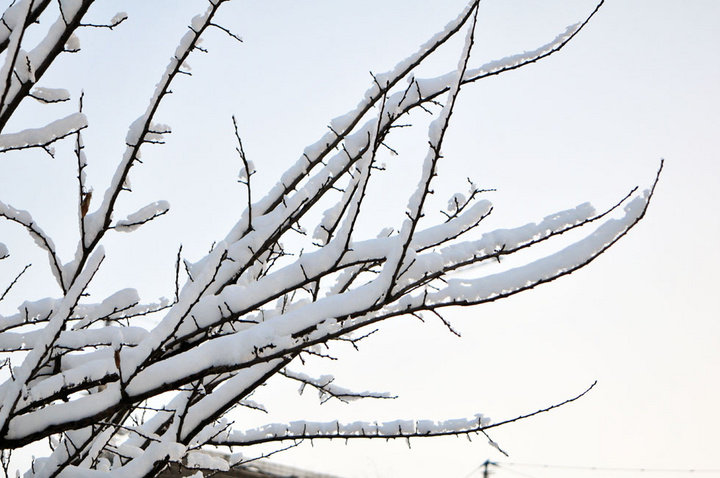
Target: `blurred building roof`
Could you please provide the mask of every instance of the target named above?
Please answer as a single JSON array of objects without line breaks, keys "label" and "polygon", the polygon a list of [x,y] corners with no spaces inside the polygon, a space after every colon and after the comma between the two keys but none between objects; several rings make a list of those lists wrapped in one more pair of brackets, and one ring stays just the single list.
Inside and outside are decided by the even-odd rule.
[{"label": "blurred building roof", "polygon": [[[212,476],[215,478],[340,478],[338,476],[315,472],[278,464],[267,460],[258,460],[238,467],[226,472],[215,472]],[[169,468],[162,472],[158,477],[165,478],[190,477],[197,473],[197,470],[181,469],[177,464],[172,464]]]}]

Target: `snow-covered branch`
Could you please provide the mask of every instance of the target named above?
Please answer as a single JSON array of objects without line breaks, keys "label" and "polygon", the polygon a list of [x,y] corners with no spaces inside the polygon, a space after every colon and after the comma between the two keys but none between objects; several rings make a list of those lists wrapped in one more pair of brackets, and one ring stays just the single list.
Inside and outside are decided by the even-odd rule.
[{"label": "snow-covered branch", "polygon": [[81,113],[74,113],[64,118],[60,119],[40,128],[31,129],[27,129],[17,133],[6,134],[0,135],[0,153],[13,150],[17,150],[40,147],[46,150],[52,154],[52,151],[48,148],[50,144],[80,131],[88,126],[87,118]]},{"label": "snow-covered branch", "polygon": [[[73,203],[77,244],[74,259],[63,264],[55,244],[29,214],[0,201],[0,215],[24,227],[50,258],[50,271],[62,289],[46,299],[19,301],[16,312],[0,317],[0,352],[16,363],[0,386],[0,449],[16,449],[58,435],[51,455],[37,460],[27,476],[155,476],[172,463],[191,469],[225,470],[240,461],[207,455],[204,446],[250,447],[262,443],[324,438],[413,438],[484,433],[487,429],[554,409],[557,405],[492,425],[483,415],[455,420],[399,420],[387,422],[317,423],[301,419],[285,424],[273,423],[272,409],[254,401],[252,394],[278,377],[318,391],[320,401],[395,398],[386,393],[358,392],[335,384],[333,376],[305,369],[306,356],[329,358],[324,349],[330,341],[356,341],[371,334],[372,325],[401,316],[433,312],[454,332],[439,312],[445,307],[478,305],[514,295],[572,273],[595,260],[632,229],[646,213],[660,174],[649,190],[633,192],[598,214],[588,202],[521,226],[487,231],[485,220],[496,208],[481,196],[485,191],[464,176],[456,181],[467,193],[453,193],[443,217],[427,213],[437,205],[433,196],[447,132],[463,91],[479,80],[531,64],[558,52],[586,26],[602,3],[586,18],[535,50],[474,67],[475,24],[481,1],[474,0],[436,35],[386,73],[372,75],[372,83],[353,110],[330,121],[327,133],[302,151],[299,159],[261,197],[253,163],[246,154],[235,117],[233,123],[241,170],[237,180],[247,188],[244,211],[226,208],[234,225],[206,256],[192,263],[178,250],[169,300],[142,301],[141,291],[123,286],[104,296],[91,284],[105,256],[105,234],[111,230],[129,232],[169,212],[168,201],[155,201],[120,220],[115,215],[144,145],[162,145],[171,129],[156,118],[177,76],[186,72],[185,62],[212,26],[239,40],[240,36],[215,22],[224,0],[211,0],[205,12],[192,20],[150,97],[146,110],[128,127],[124,151],[103,194],[91,186],[83,137],[92,134],[80,100],[79,111],[42,126],[30,125],[16,133],[0,134],[0,152],[49,147],[61,139],[74,134],[77,175]],[[92,0],[60,0],[56,12],[49,1],[21,0],[7,9],[0,22],[0,131],[25,97],[47,104],[67,101],[72,90],[36,86],[41,76],[64,51],[79,51],[76,29],[86,27],[113,28],[129,18],[122,12],[105,25],[83,20]],[[383,154],[398,154],[390,140],[422,110],[436,115],[420,142],[429,144],[417,167],[419,179],[405,205],[405,217],[397,224],[385,224],[377,236],[358,231],[362,220],[375,214],[368,200],[372,184],[383,172]],[[423,66],[462,36],[457,67],[435,78],[419,78]],[[47,17],[54,21],[33,49],[26,47],[26,32]],[[234,419],[239,413],[266,415],[267,425],[247,431]],[[27,268],[5,280],[0,302],[15,296]],[[499,262],[510,255],[518,260],[511,269]],[[9,256],[8,248],[0,243],[0,260]],[[304,228],[310,221],[314,235],[306,237]],[[158,248],[176,250],[178,245],[158,244]],[[188,278],[181,283],[181,264]]]},{"label": "snow-covered branch", "polygon": [[88,256],[89,251],[93,250],[110,227],[113,211],[119,195],[127,182],[131,167],[139,159],[141,147],[145,144],[156,142],[170,129],[165,125],[156,124],[154,118],[161,103],[168,94],[173,81],[180,72],[185,61],[195,49],[203,33],[209,26],[218,9],[227,0],[216,0],[209,5],[205,13],[194,17],[188,31],[183,37],[160,80],[144,114],[135,120],[128,130],[125,140],[127,147],[98,209],[83,218],[85,235],[78,247],[79,258],[73,276],[80,273]]},{"label": "snow-covered branch", "polygon": [[352,401],[365,398],[385,399],[398,398],[388,393],[384,392],[379,393],[366,391],[360,392],[356,392],[339,386],[334,383],[335,377],[328,375],[315,378],[300,372],[294,372],[286,369],[281,372],[282,376],[301,383],[300,392],[301,394],[306,387],[311,387],[315,389],[319,392],[319,397],[322,403],[334,398],[343,402]]},{"label": "snow-covered branch", "polygon": [[[43,39],[27,53],[21,48],[25,31],[37,21],[38,17],[44,13],[49,2],[45,0],[23,0],[8,8],[3,15],[2,30],[9,30],[7,35],[8,41],[7,46],[1,49],[7,51],[4,65],[0,71],[0,77],[4,83],[0,84],[0,131],[2,131],[24,98],[29,96],[32,89],[52,64],[66,50],[66,44],[73,42],[75,30],[80,27],[81,22],[94,0],[59,1],[60,8],[55,21],[50,27]],[[0,46],[5,46],[3,41]]]},{"label": "snow-covered branch", "polygon": [[168,201],[157,201],[146,206],[125,218],[127,219],[120,220],[115,224],[114,228],[119,231],[128,232],[132,231],[144,224],[160,216],[166,214],[170,208]]},{"label": "snow-covered branch", "polygon": [[320,423],[316,422],[298,421],[287,424],[277,423],[260,428],[244,431],[236,431],[210,441],[216,446],[247,446],[253,444],[290,440],[317,439],[340,439],[344,440],[355,439],[403,439],[480,434],[486,430],[513,423],[548,412],[580,399],[594,388],[596,381],[589,388],[576,396],[536,411],[494,423],[488,417],[478,414],[471,418],[463,418],[438,421],[432,420],[397,420],[383,423],[361,421],[342,424],[338,421]]},{"label": "snow-covered branch", "polygon": [[16,209],[10,205],[0,201],[0,216],[8,220],[19,224],[25,228],[38,246],[46,251],[48,255],[51,269],[54,276],[61,288],[65,291],[66,286],[62,272],[61,264],[53,241],[35,222],[29,212]]}]

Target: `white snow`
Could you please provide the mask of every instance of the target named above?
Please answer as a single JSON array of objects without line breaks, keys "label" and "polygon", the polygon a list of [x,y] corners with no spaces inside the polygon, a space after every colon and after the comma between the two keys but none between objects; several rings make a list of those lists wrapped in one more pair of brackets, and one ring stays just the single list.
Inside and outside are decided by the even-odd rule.
[{"label": "white snow", "polygon": [[223,458],[200,452],[191,452],[187,454],[186,461],[187,459],[186,466],[191,469],[217,470],[218,471],[229,471],[229,463]]},{"label": "white snow", "polygon": [[88,126],[88,121],[85,115],[81,113],[74,113],[64,118],[56,120],[43,127],[32,129],[27,129],[17,133],[4,134],[0,135],[0,152],[18,149],[23,149],[34,147],[45,146],[61,138],[76,132]]},{"label": "white snow", "polygon": [[128,18],[128,14],[125,12],[117,12],[112,18],[110,22],[112,25],[116,25],[120,23]]},{"label": "white snow", "polygon": [[33,98],[41,102],[46,103],[58,102],[67,101],[70,99],[70,95],[69,91],[65,89],[55,88],[36,87],[31,94]]},{"label": "white snow", "polygon": [[[298,420],[232,432],[225,411],[238,403],[265,410],[247,395],[276,372],[327,399],[390,398],[387,392],[354,391],[336,384],[333,374],[314,375],[294,370],[299,351],[317,352],[327,341],[386,318],[441,307],[489,302],[559,277],[594,259],[629,229],[646,210],[648,192],[627,203],[624,217],[599,221],[592,231],[566,248],[530,258],[517,268],[493,267],[502,254],[518,251],[599,219],[588,203],[523,226],[480,233],[476,227],[492,210],[491,202],[477,199],[474,184],[468,194],[454,194],[448,203],[449,221],[428,227],[422,221],[442,156],[443,140],[463,83],[529,61],[558,47],[577,31],[577,24],[541,48],[465,70],[473,43],[475,1],[416,52],[376,79],[354,109],[329,121],[332,130],[313,143],[264,198],[253,204],[252,229],[249,210],[239,214],[234,228],[206,256],[192,263],[185,261],[190,276],[173,302],[144,303],[136,289],[123,289],[97,300],[98,290],[88,287],[104,258],[104,247],[94,245],[108,229],[129,232],[169,211],[168,201],[156,201],[119,220],[113,220],[118,193],[131,187],[129,172],[144,144],[163,142],[171,127],[156,121],[156,112],[176,72],[184,67],[201,31],[211,23],[217,5],[212,1],[203,15],[196,16],[174,52],[144,112],[128,128],[125,151],[101,200],[96,196],[92,213],[78,215],[84,233],[73,260],[62,266],[51,238],[36,224],[31,214],[0,202],[0,215],[24,227],[48,255],[52,271],[63,289],[60,297],[25,302],[14,315],[0,317],[0,352],[21,351],[10,376],[0,387],[0,429],[7,424],[5,440],[22,439],[52,427],[84,424],[117,409],[118,405],[150,399],[146,420],[104,429],[68,467],[70,447],[91,439],[92,427],[68,431],[48,457],[37,460],[34,476],[145,476],[158,460],[183,461],[187,468],[228,471],[229,462],[201,449],[211,441],[249,442],[298,437],[391,437],[471,433],[490,423],[483,415],[449,420],[407,420],[339,422]],[[442,106],[427,129],[428,148],[420,168],[420,181],[406,203],[407,220],[383,230],[376,239],[362,240],[354,229],[374,163],[376,138],[412,105],[443,93]],[[32,1],[17,1],[0,24],[0,39],[9,39],[0,78],[8,78],[7,101],[20,91],[19,81],[34,81],[34,67],[46,59],[65,30],[62,17],[50,26],[46,37],[28,54],[21,49],[19,35]],[[90,192],[83,169],[87,164],[79,132],[89,124],[84,114],[75,113],[41,127],[0,136],[0,152],[36,147],[46,148],[57,139],[76,133],[81,198]],[[441,44],[464,27],[467,32],[457,69],[435,78],[416,79],[414,69]],[[299,228],[306,206],[330,190],[310,215],[323,213],[314,235],[320,242],[298,255],[285,255],[269,270],[277,254],[292,251],[289,228]],[[69,90],[35,87],[32,94],[43,103],[69,100]],[[166,308],[157,324],[121,326],[132,317]],[[62,0],[63,16],[72,17],[83,7],[83,0]],[[248,160],[237,177],[246,183],[255,172],[255,166]],[[78,50],[80,41],[72,34],[64,47]],[[104,458],[106,451],[115,450],[124,460]],[[128,17],[120,12],[111,19],[113,26]],[[8,248],[0,242],[0,260],[8,255]],[[410,82],[408,91],[398,85],[405,79]]]},{"label": "white snow", "polygon": [[[5,60],[2,66],[0,66],[0,78],[4,84],[6,78],[11,79],[13,70],[16,68],[16,65],[21,64],[24,55],[15,55],[21,51],[20,41],[22,37],[23,31],[22,27],[25,23],[33,1],[27,0],[22,0],[16,4],[15,9],[10,11],[8,16],[12,25],[12,31],[9,36],[9,42],[6,51]],[[0,111],[2,111],[7,103],[0,105]],[[3,96],[6,102],[11,98]]]},{"label": "white snow", "polygon": [[70,35],[70,36],[66,42],[65,45],[66,50],[71,51],[76,51],[80,50],[80,41],[76,34],[74,33]]},{"label": "white snow", "polygon": [[443,421],[423,420],[395,420],[387,422],[379,422],[359,421],[348,423],[342,423],[338,421],[324,422],[294,421],[286,424],[274,423],[257,428],[244,431],[234,431],[227,437],[228,441],[238,443],[262,441],[277,437],[285,437],[289,438],[309,436],[328,437],[336,436],[341,437],[385,437],[390,438],[405,435],[452,435],[477,430],[490,424],[490,418],[478,414],[471,418],[452,419]]},{"label": "white snow", "polygon": [[116,223],[115,227],[116,231],[129,232],[133,231],[139,227],[155,218],[168,212],[170,208],[169,202],[162,200],[150,204],[131,214],[126,219],[120,220]]},{"label": "white snow", "polygon": [[10,205],[0,201],[0,216],[24,226],[32,238],[36,245],[47,252],[50,265],[50,269],[59,285],[63,284],[61,273],[57,259],[58,259],[55,245],[53,241],[37,224],[33,219],[29,212],[24,210],[19,210]]}]

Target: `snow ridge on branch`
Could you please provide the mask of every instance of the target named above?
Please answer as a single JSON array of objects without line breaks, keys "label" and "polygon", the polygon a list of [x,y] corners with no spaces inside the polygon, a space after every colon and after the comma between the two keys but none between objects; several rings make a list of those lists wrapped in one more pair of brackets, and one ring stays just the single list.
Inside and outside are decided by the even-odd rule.
[{"label": "snow ridge on branch", "polygon": [[[233,218],[235,226],[194,264],[177,251],[172,298],[145,302],[137,290],[125,287],[98,300],[86,296],[106,254],[101,242],[109,230],[131,232],[169,212],[167,201],[153,201],[121,220],[113,216],[130,186],[130,174],[147,145],[162,145],[172,130],[156,117],[176,78],[190,74],[186,61],[196,49],[210,26],[239,41],[241,36],[215,22],[224,0],[211,0],[205,12],[192,19],[142,114],[128,128],[124,153],[102,195],[89,182],[83,136],[90,133],[81,94],[77,112],[43,126],[31,125],[19,132],[0,134],[0,153],[39,147],[47,151],[72,135],[78,174],[75,197],[77,243],[72,261],[62,263],[53,239],[38,226],[30,213],[0,202],[0,216],[23,227],[46,253],[60,290],[59,296],[20,302],[15,313],[0,317],[0,348],[9,377],[0,386],[0,449],[13,450],[50,438],[52,453],[35,461],[26,476],[155,476],[171,464],[194,470],[223,470],[252,460],[259,444],[277,443],[276,453],[307,439],[383,439],[484,434],[491,428],[549,411],[587,393],[538,411],[493,424],[482,414],[459,419],[334,422],[297,421],[274,423],[273,410],[263,404],[261,390],[281,380],[317,391],[319,402],[395,399],[391,393],[352,390],[339,385],[334,375],[315,373],[304,366],[334,359],[339,347],[357,348],[377,331],[375,324],[401,316],[434,316],[456,335],[453,325],[441,315],[444,307],[477,305],[509,297],[580,270],[604,253],[644,218],[661,172],[648,190],[633,190],[616,203],[597,212],[588,202],[521,226],[487,231],[485,219],[496,210],[473,180],[460,178],[466,193],[453,191],[441,215],[433,215],[435,179],[443,158],[443,143],[462,91],[482,79],[529,65],[558,52],[586,26],[603,2],[588,17],[535,50],[474,67],[472,57],[480,0],[474,0],[436,35],[386,73],[376,74],[354,110],[330,120],[327,133],[309,146],[264,196],[256,191],[255,166],[245,152],[235,116],[233,122],[245,208]],[[0,132],[25,97],[49,104],[68,100],[68,90],[37,86],[43,74],[65,52],[79,52],[79,28],[115,28],[129,18],[120,12],[106,26],[83,21],[92,0],[41,1],[21,0],[7,9],[0,22]],[[367,239],[357,228],[362,218],[373,214],[368,205],[369,184],[384,172],[383,160],[397,154],[389,140],[398,128],[409,128],[417,111],[436,116],[420,141],[429,145],[418,167],[417,186],[403,205],[406,217]],[[456,68],[435,78],[418,78],[416,72],[456,36],[464,36]],[[25,32],[47,18],[53,19],[46,35],[34,48],[26,48]],[[27,266],[2,285],[1,302],[16,284],[24,282]],[[243,418],[257,414],[268,417],[265,426],[247,427]],[[210,449],[223,445],[243,453],[220,458]],[[556,239],[571,232],[579,238],[561,248]],[[523,255],[540,244],[549,244],[545,255]],[[511,268],[499,263],[511,254],[520,261]],[[305,226],[315,218],[312,237],[307,237]],[[9,256],[8,248],[0,242],[0,260]]]}]

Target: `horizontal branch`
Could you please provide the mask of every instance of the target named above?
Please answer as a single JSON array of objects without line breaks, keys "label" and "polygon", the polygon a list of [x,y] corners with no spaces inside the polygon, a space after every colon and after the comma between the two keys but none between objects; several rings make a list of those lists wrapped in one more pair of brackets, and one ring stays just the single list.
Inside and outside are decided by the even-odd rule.
[{"label": "horizontal branch", "polygon": [[444,421],[422,420],[399,420],[381,423],[371,422],[356,422],[342,425],[337,421],[323,423],[298,421],[287,424],[273,424],[253,430],[232,432],[225,437],[212,440],[210,444],[218,446],[249,446],[264,443],[292,440],[314,439],[403,439],[466,435],[480,433],[487,430],[523,420],[548,412],[578,400],[591,391],[597,382],[578,395],[564,401],[533,412],[492,424],[489,418],[479,414],[472,418],[453,419]]}]

